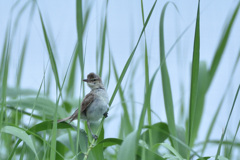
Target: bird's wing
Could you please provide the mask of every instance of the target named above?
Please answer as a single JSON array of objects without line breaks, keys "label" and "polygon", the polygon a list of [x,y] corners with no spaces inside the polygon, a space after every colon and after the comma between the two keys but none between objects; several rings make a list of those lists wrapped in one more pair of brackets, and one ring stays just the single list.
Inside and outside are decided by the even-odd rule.
[{"label": "bird's wing", "polygon": [[85,111],[90,105],[94,100],[95,99],[94,94],[90,92],[90,93],[87,94],[83,100],[81,104],[81,113]]}]

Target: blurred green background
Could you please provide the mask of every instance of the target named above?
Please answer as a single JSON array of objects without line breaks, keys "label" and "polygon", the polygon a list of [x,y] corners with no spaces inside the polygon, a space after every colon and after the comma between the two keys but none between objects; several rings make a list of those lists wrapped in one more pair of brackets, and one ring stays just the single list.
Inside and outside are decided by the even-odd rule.
[{"label": "blurred green background", "polygon": [[[240,122],[239,115],[240,111],[238,93],[239,89],[240,71],[239,59],[240,55],[239,30],[240,22],[239,13],[240,1],[205,1],[162,1],[158,0],[124,1],[81,1],[45,0],[37,1],[27,0],[19,1],[9,0],[0,0],[0,7],[0,115],[0,159],[153,159],[239,159],[240,144],[238,130]],[[66,124],[57,124],[57,119],[69,116],[78,108],[82,98],[91,90],[81,82],[90,72],[94,72],[101,76],[110,98],[109,117],[93,124],[94,132],[100,136],[97,141],[93,140],[89,134],[85,122]]]}]

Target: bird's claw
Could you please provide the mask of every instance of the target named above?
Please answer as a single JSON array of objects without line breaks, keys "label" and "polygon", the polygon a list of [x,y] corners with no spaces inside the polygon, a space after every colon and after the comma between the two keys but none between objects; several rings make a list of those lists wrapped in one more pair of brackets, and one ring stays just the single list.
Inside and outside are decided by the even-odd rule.
[{"label": "bird's claw", "polygon": [[98,138],[98,136],[94,134],[92,136],[96,141]]},{"label": "bird's claw", "polygon": [[106,118],[108,117],[108,112],[106,112],[102,115]]}]

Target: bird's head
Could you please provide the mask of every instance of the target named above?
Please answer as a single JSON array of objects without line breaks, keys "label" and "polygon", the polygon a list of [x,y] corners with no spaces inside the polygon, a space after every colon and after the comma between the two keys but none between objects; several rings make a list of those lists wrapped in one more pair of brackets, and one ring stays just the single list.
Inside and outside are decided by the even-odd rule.
[{"label": "bird's head", "polygon": [[87,82],[88,86],[92,89],[103,88],[103,86],[102,81],[100,77],[94,73],[89,73],[87,77],[87,79],[83,79],[84,82]]}]

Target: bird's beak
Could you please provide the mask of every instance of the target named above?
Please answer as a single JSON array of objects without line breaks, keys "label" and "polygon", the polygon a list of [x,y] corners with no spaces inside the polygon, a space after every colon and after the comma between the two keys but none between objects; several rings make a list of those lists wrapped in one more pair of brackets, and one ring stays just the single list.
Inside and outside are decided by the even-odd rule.
[{"label": "bird's beak", "polygon": [[84,82],[88,82],[88,79],[83,79]]}]

